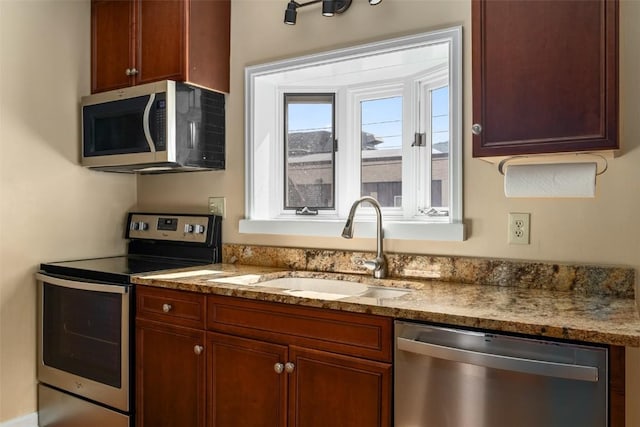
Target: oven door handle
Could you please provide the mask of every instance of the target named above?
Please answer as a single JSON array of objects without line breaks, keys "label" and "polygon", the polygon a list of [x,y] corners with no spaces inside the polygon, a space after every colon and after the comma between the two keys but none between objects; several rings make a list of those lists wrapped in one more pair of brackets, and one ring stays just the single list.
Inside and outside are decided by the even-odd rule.
[{"label": "oven door handle", "polygon": [[68,280],[40,273],[36,273],[36,279],[39,281],[45,282],[50,284],[67,288],[91,291],[96,291],[119,294],[127,294],[129,290],[129,285],[110,285],[106,284],[89,282],[78,280]]},{"label": "oven door handle", "polygon": [[591,366],[584,366],[538,360],[534,360],[496,354],[492,354],[432,344],[405,338],[397,337],[397,349],[430,357],[461,363],[528,374],[551,377],[592,382],[598,382],[598,368]]}]

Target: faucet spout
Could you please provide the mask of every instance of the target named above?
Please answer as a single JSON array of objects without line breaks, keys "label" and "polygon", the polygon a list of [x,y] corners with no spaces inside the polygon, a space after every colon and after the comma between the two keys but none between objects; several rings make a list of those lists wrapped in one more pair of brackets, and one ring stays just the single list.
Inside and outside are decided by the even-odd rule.
[{"label": "faucet spout", "polygon": [[364,266],[372,270],[375,278],[385,278],[387,274],[387,265],[383,250],[383,229],[381,207],[379,203],[375,198],[369,196],[365,196],[356,200],[352,205],[341,236],[350,240],[353,236],[353,223],[355,214],[358,206],[363,202],[367,202],[372,205],[376,213],[376,242],[377,240],[376,256],[375,260],[365,261]]}]

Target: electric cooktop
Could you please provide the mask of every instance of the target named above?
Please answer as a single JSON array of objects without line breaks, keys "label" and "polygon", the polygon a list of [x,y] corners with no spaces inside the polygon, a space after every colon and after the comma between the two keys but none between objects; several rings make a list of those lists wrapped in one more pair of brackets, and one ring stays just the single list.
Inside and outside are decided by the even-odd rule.
[{"label": "electric cooktop", "polygon": [[122,284],[129,284],[131,275],[217,263],[221,261],[221,217],[212,215],[130,213],[128,216],[125,237],[129,239],[128,255],[45,263],[41,264],[41,270],[47,274],[76,279]]}]

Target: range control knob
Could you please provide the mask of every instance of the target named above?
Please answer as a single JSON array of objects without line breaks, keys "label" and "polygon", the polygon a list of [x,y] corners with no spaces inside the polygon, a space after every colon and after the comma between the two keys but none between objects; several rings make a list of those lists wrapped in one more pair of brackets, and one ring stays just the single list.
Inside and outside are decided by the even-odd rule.
[{"label": "range control knob", "polygon": [[184,233],[192,233],[194,230],[194,226],[190,224],[185,224],[184,229]]},{"label": "range control knob", "polygon": [[194,233],[198,234],[202,234],[205,232],[205,228],[203,225],[197,224],[193,226],[193,229]]},{"label": "range control knob", "polygon": [[148,229],[148,224],[142,221],[139,221],[138,223],[138,227],[137,229],[141,231],[144,231]]}]

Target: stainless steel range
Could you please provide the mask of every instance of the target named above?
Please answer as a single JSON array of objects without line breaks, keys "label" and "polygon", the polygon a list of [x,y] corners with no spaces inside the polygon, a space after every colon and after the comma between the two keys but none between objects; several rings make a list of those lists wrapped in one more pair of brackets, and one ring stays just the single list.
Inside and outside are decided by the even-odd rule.
[{"label": "stainless steel range", "polygon": [[131,275],[214,263],[221,261],[221,217],[212,215],[130,213],[127,218],[125,238],[129,239],[127,254],[122,256],[44,263],[36,276],[38,288],[38,410],[40,427],[130,427],[134,425],[134,324],[134,287],[130,281]]}]

